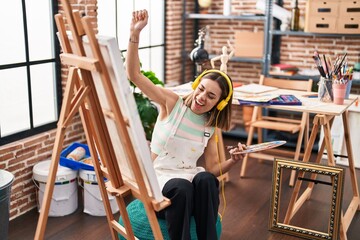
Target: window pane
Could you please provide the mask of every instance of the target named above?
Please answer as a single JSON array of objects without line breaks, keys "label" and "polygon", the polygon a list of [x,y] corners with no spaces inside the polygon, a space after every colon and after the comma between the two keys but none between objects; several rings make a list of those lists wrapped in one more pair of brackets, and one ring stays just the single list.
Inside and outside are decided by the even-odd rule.
[{"label": "window pane", "polygon": [[22,11],[21,2],[20,0],[14,0],[10,1],[2,2],[3,3],[0,9],[0,27],[1,31],[0,44],[0,65],[14,63],[23,62],[26,60],[25,57],[24,32]]},{"label": "window pane", "polygon": [[98,16],[98,26],[99,34],[105,36],[111,36],[116,37],[116,14],[115,1],[113,0],[98,0],[98,12],[97,10]]},{"label": "window pane", "polygon": [[164,71],[163,73],[164,65],[164,58],[163,60],[164,52],[164,48],[162,47],[155,47],[157,48],[153,48],[143,49],[139,50],[139,56],[142,66],[142,70],[147,71],[153,71],[159,79],[159,80],[164,81]]},{"label": "window pane", "polygon": [[147,49],[140,49],[139,52],[139,58],[142,66],[142,70],[146,71],[151,70],[150,67],[150,48],[145,48]]},{"label": "window pane", "polygon": [[35,65],[30,68],[31,76],[32,97],[34,126],[35,127],[49,123],[57,120],[57,114],[56,85],[54,81],[55,65],[54,63],[49,63],[45,64]]},{"label": "window pane", "polygon": [[50,59],[54,57],[52,31],[53,16],[51,16],[51,11],[52,13],[50,2],[49,0],[37,0],[35,5],[33,1],[26,1],[27,21],[28,29],[32,30],[28,32],[30,61],[38,60],[43,59]]},{"label": "window pane", "polygon": [[155,48],[151,48],[151,54],[150,59],[151,63],[150,68],[163,83],[164,81],[164,47],[157,47]]},{"label": "window pane", "polygon": [[[153,0],[151,1],[150,10],[150,14],[151,14],[149,19],[151,30],[151,39],[150,45],[159,45],[164,43],[164,1],[162,0]],[[180,29],[180,24],[179,27]]]},{"label": "window pane", "polygon": [[[130,26],[132,15],[132,11],[134,10],[132,1],[119,1],[118,4],[117,12],[118,24],[118,30],[117,28],[119,38],[118,40],[120,49],[127,49],[128,45],[129,36]],[[141,37],[143,38],[143,33],[141,33]]]},{"label": "window pane", "polygon": [[31,128],[30,127],[29,109],[28,98],[28,86],[26,80],[26,68],[22,67],[23,68],[16,68],[4,70],[0,70],[0,112],[1,134],[2,137],[5,136]]}]

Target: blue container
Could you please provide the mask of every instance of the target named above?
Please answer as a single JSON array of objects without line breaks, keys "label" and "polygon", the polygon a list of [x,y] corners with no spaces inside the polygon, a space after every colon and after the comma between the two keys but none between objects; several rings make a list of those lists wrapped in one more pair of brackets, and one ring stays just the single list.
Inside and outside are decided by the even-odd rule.
[{"label": "blue container", "polygon": [[0,169],[0,239],[4,239],[4,240],[8,239],[9,214],[10,199],[11,191],[11,186],[14,179],[14,175],[11,173],[7,171]]},{"label": "blue container", "polygon": [[345,99],[349,99],[349,97],[352,85],[352,80],[348,81],[347,83],[345,95]]},{"label": "blue container", "polygon": [[60,165],[63,166],[76,170],[82,169],[87,170],[94,171],[94,167],[90,165],[83,163],[80,161],[75,161],[71,159],[66,158],[66,156],[78,147],[83,147],[85,150],[85,158],[86,158],[90,157],[90,153],[89,148],[86,144],[82,144],[80,143],[74,142],[62,151],[60,155]]}]

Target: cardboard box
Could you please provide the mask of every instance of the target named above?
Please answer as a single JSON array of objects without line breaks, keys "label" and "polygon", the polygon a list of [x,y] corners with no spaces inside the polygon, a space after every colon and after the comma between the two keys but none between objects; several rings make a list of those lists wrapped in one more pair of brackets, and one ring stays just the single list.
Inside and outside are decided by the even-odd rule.
[{"label": "cardboard box", "polygon": [[235,32],[235,56],[240,57],[258,58],[262,58],[263,57],[264,49],[264,34],[263,30],[258,32]]},{"label": "cardboard box", "polygon": [[337,31],[337,22],[338,18],[336,16],[332,17],[321,17],[309,16],[308,19],[306,27],[305,25],[305,30],[306,32],[323,33],[336,33]]},{"label": "cardboard box", "polygon": [[359,34],[360,32],[360,17],[343,17],[339,18],[337,26],[338,33],[353,34]]},{"label": "cardboard box", "polygon": [[325,0],[321,1],[309,1],[309,16],[327,17],[336,16],[338,15],[338,10],[340,3],[339,1],[331,0]]},{"label": "cardboard box", "polygon": [[351,1],[343,1],[339,6],[339,17],[360,17],[360,0],[355,0]]}]

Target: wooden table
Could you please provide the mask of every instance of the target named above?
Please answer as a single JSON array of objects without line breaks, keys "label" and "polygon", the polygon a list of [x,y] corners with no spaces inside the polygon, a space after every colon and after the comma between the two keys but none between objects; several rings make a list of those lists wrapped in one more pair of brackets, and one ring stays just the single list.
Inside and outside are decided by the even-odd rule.
[{"label": "wooden table", "polygon": [[[289,111],[304,112],[315,114],[313,126],[307,147],[306,145],[303,161],[308,162],[310,158],[313,146],[320,128],[322,127],[324,135],[324,139],[320,147],[316,163],[319,163],[323,156],[324,149],[327,149],[328,165],[335,166],[335,161],[331,141],[331,128],[332,122],[335,116],[342,116],[346,149],[348,154],[350,177],[352,188],[353,197],[345,213],[342,211],[340,223],[340,239],[344,240],[347,239],[346,233],[357,210],[360,210],[360,201],[352,149],[350,133],[348,121],[348,109],[353,103],[358,104],[358,96],[354,95],[350,95],[350,99],[346,99],[343,105],[337,105],[333,103],[320,102],[317,98],[311,98],[305,95],[311,95],[311,93],[307,93],[290,90],[278,89],[270,92],[274,94],[293,94],[302,101],[302,105],[300,106],[277,105],[267,106],[267,108],[278,109]],[[310,198],[314,185],[310,183],[304,193],[299,197],[300,190],[302,181],[296,180],[293,192],[289,204],[284,223],[288,224],[292,218],[308,198]],[[239,104],[235,98],[233,104]]]}]

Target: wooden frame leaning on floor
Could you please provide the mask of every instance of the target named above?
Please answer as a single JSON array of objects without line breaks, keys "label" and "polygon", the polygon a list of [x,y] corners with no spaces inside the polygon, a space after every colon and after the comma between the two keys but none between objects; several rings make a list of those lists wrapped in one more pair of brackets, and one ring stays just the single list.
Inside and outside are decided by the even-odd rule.
[{"label": "wooden frame leaning on floor", "polygon": [[[313,163],[281,159],[275,159],[273,169],[273,177],[270,212],[269,227],[270,230],[282,233],[293,235],[304,238],[319,239],[338,239],[339,235],[344,181],[345,171],[342,167],[329,166]],[[309,205],[311,210],[305,213],[324,216],[324,228],[315,229],[314,225],[318,225],[318,217],[308,218],[307,222],[300,224],[295,215],[291,221],[286,219],[286,213],[287,207],[286,200],[282,193],[282,189],[290,186],[282,186],[282,178],[286,170],[291,171],[296,171],[298,176],[296,181],[305,182],[309,182],[310,185],[318,184],[327,188],[326,184],[331,186],[325,208],[324,203],[313,200]],[[319,203],[323,206],[311,208],[315,203]],[[327,214],[322,211],[324,208],[329,210]],[[317,180],[317,176],[320,176],[321,180]],[[325,196],[322,197],[326,200]],[[304,191],[308,191],[306,188]]]}]

